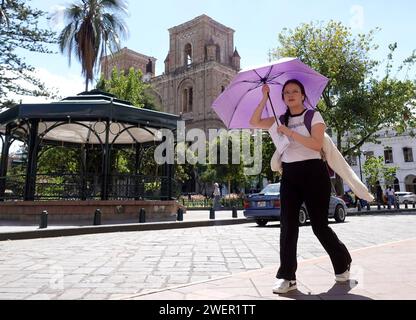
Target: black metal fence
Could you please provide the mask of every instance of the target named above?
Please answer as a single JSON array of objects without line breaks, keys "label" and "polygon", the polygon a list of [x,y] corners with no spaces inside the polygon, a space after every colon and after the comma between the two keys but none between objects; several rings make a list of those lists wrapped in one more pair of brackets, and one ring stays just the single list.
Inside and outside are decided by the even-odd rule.
[{"label": "black metal fence", "polygon": [[[86,175],[72,174],[38,174],[32,178],[36,179],[34,200],[100,200],[102,195],[102,181],[103,177],[91,174]],[[108,176],[108,200],[121,200],[160,199],[165,200],[179,197],[180,193],[180,187],[174,179],[166,176],[152,176],[138,175],[117,174]],[[4,196],[0,196],[0,200],[23,200],[24,196],[26,175],[14,175],[14,176],[0,177],[0,182],[5,183],[5,189]]]}]

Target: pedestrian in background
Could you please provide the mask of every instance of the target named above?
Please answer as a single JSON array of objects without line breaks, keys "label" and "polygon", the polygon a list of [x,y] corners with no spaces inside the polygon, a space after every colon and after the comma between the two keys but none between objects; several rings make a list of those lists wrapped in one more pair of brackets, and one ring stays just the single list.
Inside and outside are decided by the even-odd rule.
[{"label": "pedestrian in background", "polygon": [[383,191],[381,186],[378,180],[376,183],[376,194],[377,204],[381,206],[382,204],[384,209]]},{"label": "pedestrian in background", "polygon": [[214,204],[213,206],[215,210],[219,209],[220,205],[221,192],[220,191],[219,185],[216,181],[214,184],[213,198],[214,196]]},{"label": "pedestrian in background", "polygon": [[395,200],[395,196],[394,191],[391,186],[388,186],[387,191],[386,189],[386,194],[388,201],[389,206],[394,206]]}]

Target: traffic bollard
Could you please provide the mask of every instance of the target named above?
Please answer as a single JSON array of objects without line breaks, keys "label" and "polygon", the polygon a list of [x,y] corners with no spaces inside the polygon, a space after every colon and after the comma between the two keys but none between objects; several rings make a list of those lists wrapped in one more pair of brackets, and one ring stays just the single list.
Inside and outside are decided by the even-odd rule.
[{"label": "traffic bollard", "polygon": [[40,220],[39,229],[47,228],[48,222],[48,214],[47,210],[45,210],[41,213],[40,217]]},{"label": "traffic bollard", "polygon": [[232,218],[237,218],[238,217],[237,214],[237,210],[235,206],[233,206],[232,209]]},{"label": "traffic bollard", "polygon": [[94,215],[93,225],[101,225],[101,211],[100,209],[96,209]]},{"label": "traffic bollard", "polygon": [[405,202],[405,209],[408,209],[408,204],[409,203]]},{"label": "traffic bollard", "polygon": [[369,203],[367,201],[367,207],[366,205],[367,211],[371,211],[371,208]]},{"label": "traffic bollard", "polygon": [[177,213],[177,221],[183,221],[183,210],[182,208],[178,208]]},{"label": "traffic bollard", "polygon": [[210,210],[209,219],[215,219],[215,209],[211,207]]},{"label": "traffic bollard", "polygon": [[139,223],[145,223],[146,217],[145,219],[146,212],[145,214],[145,209],[143,208],[141,208],[139,214]]}]

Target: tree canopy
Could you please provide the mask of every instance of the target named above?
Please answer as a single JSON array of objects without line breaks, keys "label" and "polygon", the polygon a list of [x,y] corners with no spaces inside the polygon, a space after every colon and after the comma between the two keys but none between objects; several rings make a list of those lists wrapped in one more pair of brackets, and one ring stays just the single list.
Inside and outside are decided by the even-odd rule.
[{"label": "tree canopy", "polygon": [[131,102],[135,107],[157,110],[152,99],[146,92],[151,89],[151,85],[142,81],[142,73],[140,69],[135,70],[132,66],[126,76],[124,70],[119,71],[115,66],[112,71],[110,79],[105,79],[104,75],[102,74],[96,86],[96,88],[110,93],[115,95],[117,98]]},{"label": "tree canopy", "polygon": [[[386,59],[385,74],[380,80],[377,76],[378,68],[382,66],[382,62],[371,58],[370,52],[379,48],[374,42],[374,33],[380,29],[371,31],[367,34],[353,35],[350,29],[335,21],[331,21],[325,26],[319,23],[302,24],[294,30],[284,29],[278,36],[279,44],[274,53],[276,57],[289,56],[297,57],[320,73],[331,79],[323,94],[323,98],[318,105],[318,110],[322,112],[324,119],[336,135],[338,147],[344,155],[352,153],[366,142],[375,141],[377,131],[387,126],[394,128],[399,132],[416,127],[416,116],[414,112],[416,105],[416,86],[415,79],[402,79],[396,78],[400,71],[410,70],[416,60],[415,51],[399,67],[397,71],[393,76],[392,64],[397,44],[391,44],[389,48],[390,52]],[[342,143],[343,138],[347,143]]]},{"label": "tree canopy", "polygon": [[47,47],[47,44],[56,43],[55,33],[49,30],[40,28],[37,23],[46,16],[45,12],[30,7],[25,1],[17,0],[2,0],[0,8],[0,107],[4,106],[5,102],[10,100],[9,94],[40,96],[51,96],[44,84],[34,75],[34,68],[26,63],[24,58],[21,57],[19,50],[23,49],[28,51],[44,53],[52,53]]}]

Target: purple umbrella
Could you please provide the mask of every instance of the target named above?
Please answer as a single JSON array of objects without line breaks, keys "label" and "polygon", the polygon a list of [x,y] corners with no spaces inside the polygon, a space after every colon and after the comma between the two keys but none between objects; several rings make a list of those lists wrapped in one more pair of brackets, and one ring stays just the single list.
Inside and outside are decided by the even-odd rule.
[{"label": "purple umbrella", "polygon": [[305,102],[305,107],[310,108],[315,108],[323,91],[328,83],[329,79],[320,74],[296,58],[283,58],[272,64],[240,72],[236,75],[230,84],[214,102],[212,106],[214,110],[224,123],[228,129],[249,128],[253,128],[249,123],[251,116],[261,100],[263,95],[262,90],[263,84],[268,84],[270,88],[270,97],[262,114],[262,118],[273,117],[277,118],[286,112],[287,107],[281,97],[282,87],[287,80],[296,79],[300,81],[304,86],[308,98]]}]

